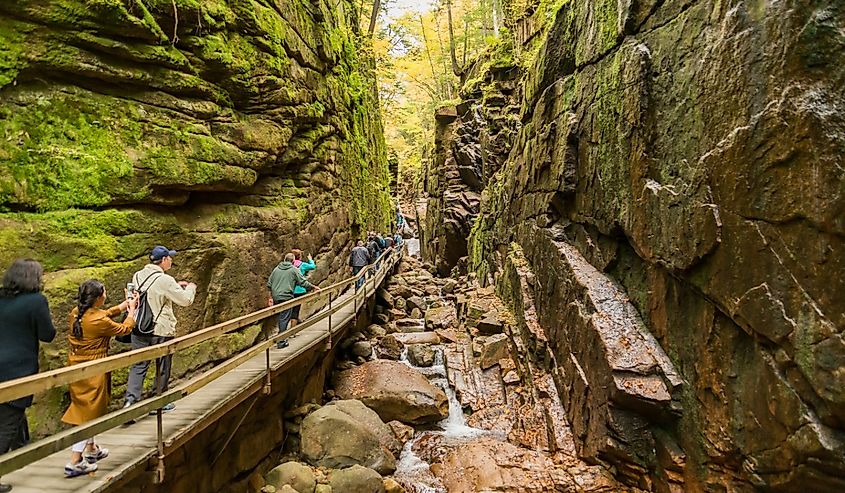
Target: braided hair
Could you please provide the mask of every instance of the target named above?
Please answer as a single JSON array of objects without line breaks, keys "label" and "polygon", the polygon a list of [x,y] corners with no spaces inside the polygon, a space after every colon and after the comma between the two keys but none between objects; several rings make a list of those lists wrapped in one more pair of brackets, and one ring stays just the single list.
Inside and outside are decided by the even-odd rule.
[{"label": "braided hair", "polygon": [[77,298],[77,306],[78,312],[72,328],[72,335],[77,338],[82,338],[82,333],[81,320],[87,310],[93,307],[96,302],[104,293],[104,285],[98,280],[91,279],[82,283],[79,288]]}]

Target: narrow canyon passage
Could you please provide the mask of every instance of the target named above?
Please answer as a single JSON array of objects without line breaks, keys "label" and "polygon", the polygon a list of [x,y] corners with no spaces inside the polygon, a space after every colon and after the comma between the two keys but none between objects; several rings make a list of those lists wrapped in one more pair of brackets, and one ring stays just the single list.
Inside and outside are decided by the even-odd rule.
[{"label": "narrow canyon passage", "polygon": [[[139,492],[287,493],[640,492],[668,493],[845,492],[845,5],[839,0],[97,0],[17,0],[0,2],[0,333],[10,339],[0,347],[0,386],[79,364],[77,314],[96,307],[82,302],[84,282],[102,286],[103,306],[120,303],[135,273],[167,258],[179,299],[154,337],[181,337],[282,303],[312,286],[327,286],[378,264],[378,253],[395,244],[405,257],[371,304],[355,305],[347,337],[320,342],[280,393],[207,426],[214,432],[166,458],[163,447],[101,490]],[[79,392],[65,383],[39,387],[32,398],[1,403],[0,432],[23,439],[1,443],[0,468],[23,446],[45,451],[82,424],[61,421]],[[253,322],[173,353],[170,381],[175,386],[212,371],[295,324],[284,319]],[[87,424],[157,395],[152,375],[131,389],[129,366],[109,370]],[[15,307],[28,299],[55,328],[55,336],[37,338]],[[293,287],[274,293],[270,277],[289,254]],[[133,347],[108,336],[98,339],[97,359],[125,353]],[[316,303],[291,318],[304,323],[322,306]],[[15,273],[22,262],[32,268],[25,289]],[[170,484],[157,475],[170,460]],[[208,462],[210,474],[185,465]]]}]

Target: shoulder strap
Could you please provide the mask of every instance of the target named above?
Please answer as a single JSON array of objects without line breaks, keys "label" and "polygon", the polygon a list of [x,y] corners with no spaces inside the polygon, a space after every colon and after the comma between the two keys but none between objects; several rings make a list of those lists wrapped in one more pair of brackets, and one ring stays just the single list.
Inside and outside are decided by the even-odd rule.
[{"label": "shoulder strap", "polygon": [[158,272],[154,272],[149,275],[142,281],[138,287],[138,291],[141,291],[141,289],[152,276],[156,276],[156,278],[151,282],[149,287],[146,289],[149,290],[154,283],[163,273]]}]

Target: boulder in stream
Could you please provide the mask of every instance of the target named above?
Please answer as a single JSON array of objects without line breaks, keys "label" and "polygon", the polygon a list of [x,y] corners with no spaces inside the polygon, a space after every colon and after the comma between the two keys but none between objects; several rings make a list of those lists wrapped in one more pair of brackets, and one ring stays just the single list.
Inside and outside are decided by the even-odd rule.
[{"label": "boulder in stream", "polygon": [[509,357],[508,340],[506,334],[497,334],[487,337],[479,336],[473,341],[474,347],[474,353],[477,349],[477,354],[480,368],[485,369],[489,368],[496,364],[502,359]]},{"label": "boulder in stream", "polygon": [[395,470],[396,464],[394,454],[399,452],[400,445],[393,435],[392,429],[383,422],[375,412],[357,400],[342,400],[331,402],[308,416],[303,421],[301,427],[301,453],[311,465],[333,468],[346,467],[357,464],[372,468],[382,474],[390,474]]},{"label": "boulder in stream", "polygon": [[345,469],[333,471],[331,474],[330,484],[332,492],[349,493],[385,493],[385,488],[381,476],[375,471],[371,469],[357,465]]},{"label": "boulder in stream", "polygon": [[358,399],[375,411],[385,421],[397,420],[409,424],[421,424],[439,421],[448,415],[448,400],[444,392],[430,383],[423,375],[402,363],[386,360],[374,360],[338,374],[335,379],[335,392],[343,399]]},{"label": "boulder in stream", "polygon": [[422,297],[418,296],[412,296],[406,299],[406,307],[411,310],[415,308],[419,310],[422,314],[427,310],[427,305],[425,301]]},{"label": "boulder in stream", "polygon": [[408,360],[412,365],[420,367],[429,367],[433,365],[435,360],[435,350],[430,345],[424,344],[413,344],[408,346]]},{"label": "boulder in stream", "polygon": [[399,360],[404,346],[401,342],[400,343],[394,335],[387,335],[380,339],[375,349],[376,351],[376,355],[380,358],[392,360]]},{"label": "boulder in stream", "polygon": [[274,468],[267,473],[266,478],[267,484],[274,486],[277,489],[281,489],[287,484],[299,493],[314,493],[316,485],[316,480],[311,468],[306,465],[296,462],[291,461],[282,464]]},{"label": "boulder in stream", "polygon": [[455,320],[453,307],[447,306],[441,306],[443,307],[430,308],[425,314],[425,324],[426,330],[432,330],[446,328],[450,326]]}]

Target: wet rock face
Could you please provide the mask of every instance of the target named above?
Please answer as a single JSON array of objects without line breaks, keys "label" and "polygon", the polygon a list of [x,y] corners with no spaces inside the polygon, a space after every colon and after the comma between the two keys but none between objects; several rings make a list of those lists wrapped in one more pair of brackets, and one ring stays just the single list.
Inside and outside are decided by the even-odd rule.
[{"label": "wet rock face", "polygon": [[[738,489],[839,491],[844,488],[845,408],[843,261],[845,257],[842,151],[845,146],[845,115],[835,109],[845,104],[845,79],[842,75],[845,12],[837,2],[821,1],[797,10],[786,4],[740,1],[718,6],[711,2],[666,1],[621,8],[614,3],[568,2],[557,11],[524,89],[523,125],[508,161],[486,190],[469,257],[482,278],[493,273],[503,285],[506,246],[515,241],[523,248],[531,271],[530,290],[536,298],[537,315],[560,369],[560,390],[575,428],[604,421],[606,430],[588,426],[576,437],[582,451],[598,450],[649,449],[654,438],[654,459],[621,454],[622,461],[643,464],[660,483],[673,474],[684,477],[688,490],[706,490],[719,484]],[[640,350],[658,343],[684,383],[679,388],[656,354]],[[633,327],[617,317],[641,320],[642,337],[621,339]],[[513,295],[520,284],[508,281],[503,288]],[[686,465],[681,466],[674,451],[683,450]],[[584,407],[601,411],[578,417]],[[671,419],[654,419],[667,410]]]},{"label": "wet rock face", "polygon": [[480,193],[491,177],[500,167],[509,150],[519,122],[514,116],[517,110],[514,80],[518,74],[515,70],[495,74],[485,73],[478,85],[468,88],[468,99],[457,107],[442,108],[436,115],[435,152],[425,171],[425,191],[428,196],[422,239],[423,257],[434,265],[441,276],[447,276],[450,272],[468,252],[466,241],[479,210]]},{"label": "wet rock face", "polygon": [[[368,60],[356,49],[357,5],[347,1],[284,6],[275,2],[113,1],[103,2],[22,0],[0,4],[0,196],[0,269],[19,256],[40,260],[46,269],[46,292],[58,327],[63,330],[79,283],[93,277],[104,281],[109,292],[117,294],[143,264],[153,245],[162,244],[179,251],[171,274],[198,284],[198,297],[191,307],[177,310],[179,335],[261,308],[267,276],[286,250],[297,247],[314,254],[317,264],[311,280],[337,279],[346,265],[352,223],[364,229],[382,229],[391,219],[386,158],[374,92],[346,90],[350,82],[374,84]],[[32,427],[36,435],[57,431],[60,396],[37,396]],[[197,360],[180,362],[179,377],[252,341],[236,340],[205,351]],[[64,329],[45,353],[45,370],[66,365]],[[115,382],[120,386],[126,375],[116,371]]]}]

